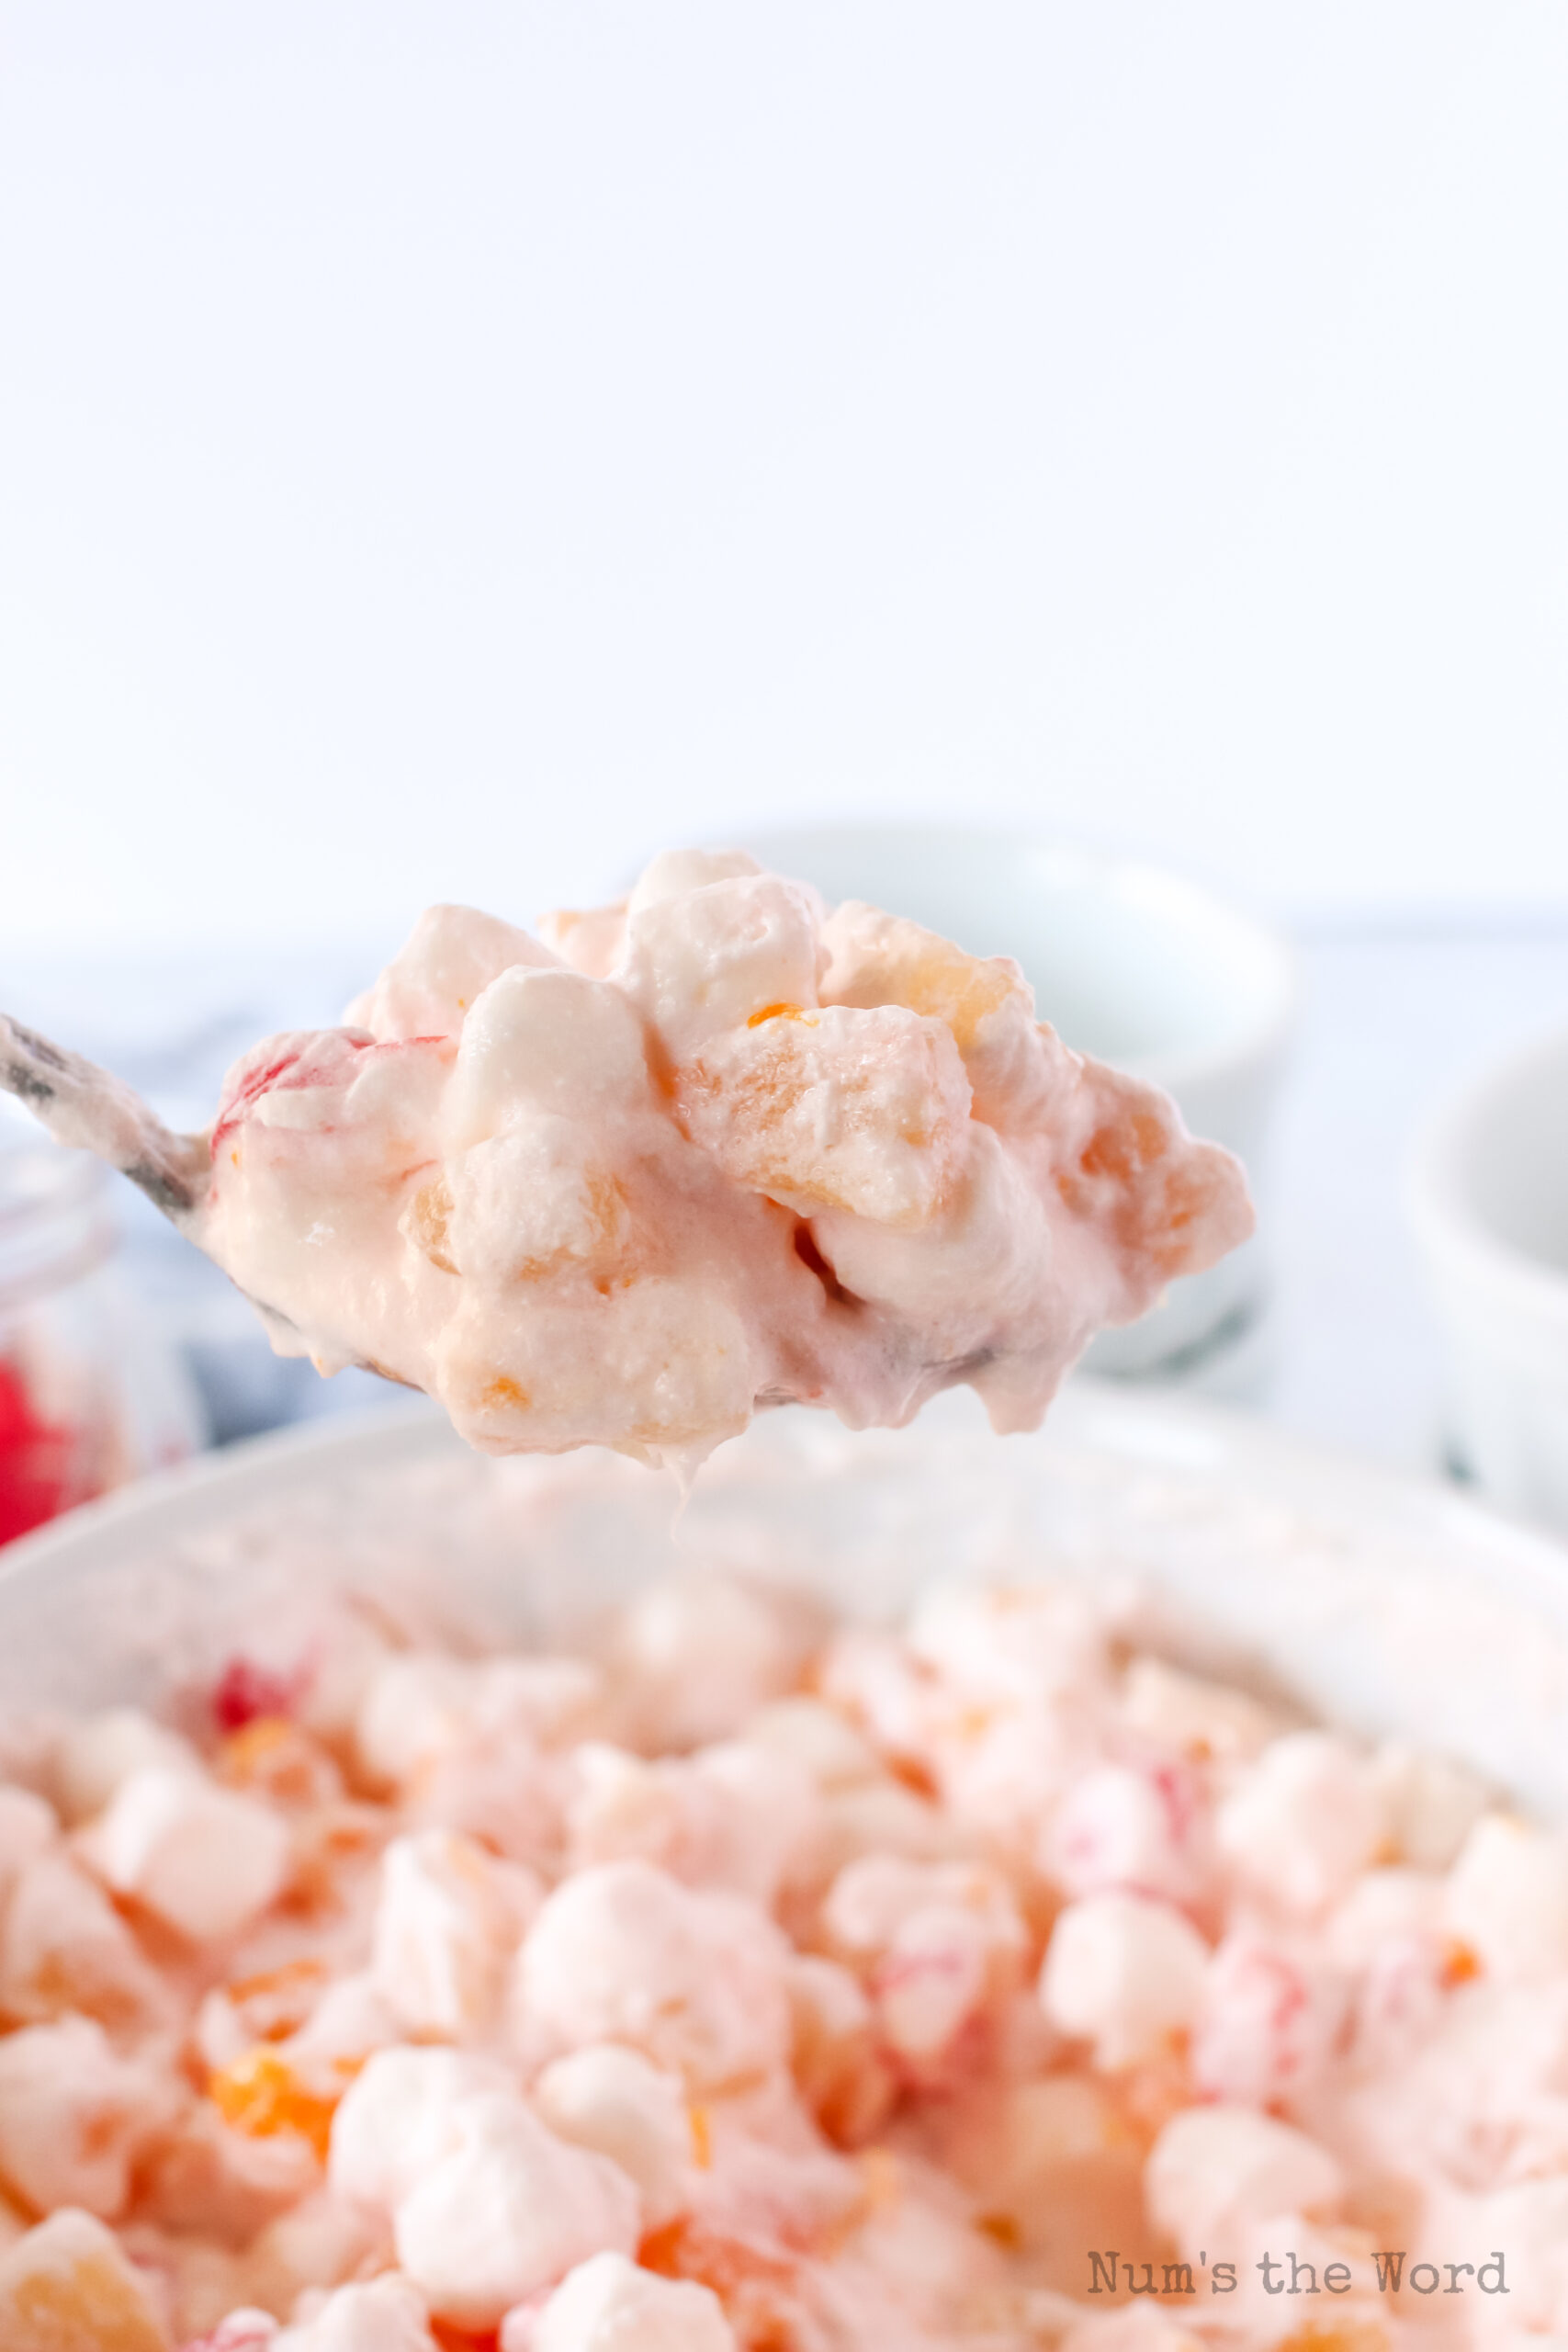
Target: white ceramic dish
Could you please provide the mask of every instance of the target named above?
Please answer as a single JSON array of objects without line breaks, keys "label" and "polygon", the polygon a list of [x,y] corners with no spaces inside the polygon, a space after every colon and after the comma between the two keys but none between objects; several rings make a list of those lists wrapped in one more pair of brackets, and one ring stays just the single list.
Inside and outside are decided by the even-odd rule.
[{"label": "white ceramic dish", "polygon": [[1568,1030],[1558,1030],[1473,1082],[1442,1111],[1417,1147],[1411,1170],[1410,1202],[1413,1223],[1448,1341],[1448,1394],[1452,1442],[1464,1464],[1498,1502],[1568,1531]]},{"label": "white ceramic dish", "polygon": [[0,1727],[16,1734],[31,1708],[154,1696],[212,1669],[238,1641],[286,1655],[305,1637],[314,1596],[333,1584],[374,1582],[389,1604],[443,1618],[471,1636],[570,1638],[573,1626],[674,1560],[722,1561],[811,1587],[856,1614],[892,1615],[932,1576],[1063,1573],[1112,1590],[1127,1623],[1178,1657],[1252,1677],[1320,1715],[1366,1733],[1395,1734],[1461,1757],[1543,1816],[1568,1819],[1568,1552],[1483,1513],[1450,1491],[1329,1455],[1244,1417],[1122,1393],[1085,1379],[1071,1385],[1042,1436],[995,1440],[965,1392],[940,1399],[910,1430],[850,1435],[822,1417],[780,1412],[713,1457],[679,1520],[667,1481],[611,1456],[489,1462],[465,1451],[431,1413],[287,1432],[109,1499],[13,1546],[0,1560]]},{"label": "white ceramic dish", "polygon": [[[1039,1009],[1069,1044],[1164,1086],[1177,1100],[1192,1131],[1227,1145],[1258,1178],[1265,1166],[1268,1130],[1294,1018],[1298,989],[1293,956],[1278,935],[1172,871],[1047,842],[1019,831],[886,826],[778,830],[748,835],[746,845],[768,865],[813,883],[831,900],[858,896],[912,917],[977,953],[1013,956],[1035,989]],[[1163,1306],[1128,1330],[1101,1334],[1089,1359],[1097,1369],[1120,1374],[1178,1372],[1220,1335],[1238,1332],[1257,1312],[1264,1292],[1264,1256],[1255,1242],[1202,1275],[1176,1283]]]}]

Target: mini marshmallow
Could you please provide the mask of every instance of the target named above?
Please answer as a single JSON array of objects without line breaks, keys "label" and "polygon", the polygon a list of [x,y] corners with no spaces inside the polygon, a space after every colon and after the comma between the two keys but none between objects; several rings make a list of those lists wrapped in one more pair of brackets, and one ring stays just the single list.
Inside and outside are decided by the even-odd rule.
[{"label": "mini marshmallow", "polygon": [[[1488,2339],[1513,2347],[1560,2343],[1568,2332],[1568,2177],[1521,2180],[1485,2198],[1476,2217],[1474,2244],[1492,2256],[1495,2267],[1489,2290]],[[1494,2249],[1506,2249],[1505,2265],[1496,2267]],[[1499,2290],[1506,2287],[1506,2302]]]},{"label": "mini marshmallow", "polygon": [[457,2143],[457,2111],[473,2098],[511,2089],[511,2077],[497,2060],[437,2046],[400,2046],[375,2052],[352,2081],[333,2117],[327,2175],[333,2189],[349,2199],[390,2210],[408,2195]]},{"label": "mini marshmallow", "polygon": [[393,2273],[366,2283],[350,2284],[335,2289],[308,2322],[284,2329],[273,2341],[272,2352],[435,2352],[423,2300],[410,2279]]},{"label": "mini marshmallow", "polygon": [[976,1701],[1038,1704],[1092,1690],[1105,1676],[1107,1647],[1104,1630],[1086,1595],[1065,1582],[1042,1581],[1026,1585],[978,1587],[953,1582],[939,1585],[918,1604],[907,1635],[909,1651],[955,1690]]},{"label": "mini marshmallow", "polygon": [[1320,1911],[1345,1894],[1355,1876],[1378,1858],[1388,1838],[1388,1813],[1376,1773],[1348,1742],[1325,1731],[1291,1733],[1272,1742],[1221,1807],[1216,1830],[1222,1853],[1243,1885],[1288,1910],[1307,1915]]},{"label": "mini marshmallow", "polygon": [[698,1747],[737,1733],[757,1707],[787,1692],[803,1661],[810,1631],[795,1600],[731,1578],[705,1573],[663,1578],[630,1601],[616,1627],[613,1658],[629,1683],[637,1731],[649,1745],[676,1749]]},{"label": "mini marshmallow", "polygon": [[509,2320],[502,2329],[501,2352],[736,2352],[737,2341],[716,2294],[696,2282],[665,2278],[640,2268],[621,2254],[608,2252],[596,2255],[572,2270],[525,2328]]},{"label": "mini marshmallow", "polygon": [[1245,1692],[1187,1672],[1160,1658],[1139,1655],[1128,1664],[1122,1691],[1122,1713],[1129,1727],[1160,1747],[1192,1760],[1227,1767],[1252,1761],[1263,1749],[1279,1728],[1266,1707]]},{"label": "mini marshmallow", "polygon": [[1488,1972],[1506,1983],[1530,1983],[1568,1969],[1568,1844],[1560,1837],[1538,1830],[1511,1815],[1486,1813],[1471,1829],[1450,1873],[1442,1907],[1448,1931],[1480,1956]]},{"label": "mini marshmallow", "polygon": [[852,1862],[836,1880],[822,1908],[822,1926],[842,1951],[871,1968],[870,1981],[883,2038],[900,2057],[919,2067],[940,2058],[993,1995],[1010,1988],[1028,1939],[1005,1881],[984,1865],[911,1863],[886,1854]]},{"label": "mini marshmallow", "polygon": [[865,1784],[879,1778],[884,1767],[873,1747],[842,1713],[813,1696],[795,1695],[762,1705],[744,1726],[745,1742],[787,1758],[824,1791]]},{"label": "mini marshmallow", "polygon": [[99,1884],[64,1851],[48,1849],[20,1871],[0,1926],[0,2007],[13,2018],[43,2020],[73,2008],[116,2025],[151,2019],[166,2007],[168,1992]]},{"label": "mini marshmallow", "polygon": [[725,1891],[770,1908],[796,1853],[802,1849],[816,1812],[809,1780],[787,1757],[736,1740],[704,1748],[690,1758],[649,1761],[603,1742],[585,1742],[573,1754],[576,1791],[567,1809],[572,1868],[636,1856],[656,1864],[687,1883]]},{"label": "mini marshmallow", "polygon": [[29,2207],[42,2213],[71,2205],[108,2220],[123,2210],[129,2192],[130,2166],[138,2149],[158,2129],[176,2094],[172,2085],[160,2085],[145,2067],[119,2057],[96,2022],[74,2016],[55,2024],[28,2027],[0,2040],[0,2176]]},{"label": "mini marshmallow", "polygon": [[589,1869],[567,1880],[549,1896],[523,1945],[516,1983],[516,2023],[525,2044],[535,2040],[558,2052],[604,2041],[623,2040],[705,2091],[781,2064],[791,2044],[791,2014],[784,1980],[789,1949],[761,1913],[728,1896],[692,1892],[646,1862],[626,1861]]},{"label": "mini marshmallow", "polygon": [[1111,2072],[1156,2057],[1192,2025],[1203,2000],[1209,1950],[1192,1925],[1172,1906],[1139,1894],[1113,1892],[1093,1894],[1066,1907],[1055,1922],[1040,1981],[1040,1998],[1046,2016],[1064,2034],[1093,2041],[1095,2065]]},{"label": "mini marshmallow", "polygon": [[873,1979],[878,2021],[885,2041],[904,2060],[919,2065],[941,2058],[982,2007],[987,1996],[993,1945],[983,1923],[974,1913],[955,1905],[932,1905],[909,1915],[900,1925],[880,1960]]},{"label": "mini marshmallow", "polygon": [[1010,1888],[1000,1873],[984,1863],[911,1861],[891,1854],[873,1854],[852,1862],[839,1873],[822,1906],[822,1925],[832,1940],[852,1956],[874,1955],[893,1946],[901,1932],[919,1915],[932,1910],[966,1914],[976,1921],[987,1949],[998,1953],[1021,1953],[1028,1939]]},{"label": "mini marshmallow", "polygon": [[201,1762],[190,1743],[139,1709],[125,1707],[96,1713],[64,1726],[52,1759],[52,1780],[64,1819],[74,1825],[102,1811],[131,1774],[154,1765],[199,1775]]},{"label": "mini marshmallow", "polygon": [[491,2094],[463,2103],[456,2111],[457,2144],[400,2203],[393,2220],[399,2261],[438,2318],[475,2330],[496,2327],[508,2311],[604,2248],[630,2254],[638,2241],[640,2215],[637,2189],[620,2166],[596,2153],[562,2142],[519,2098]]},{"label": "mini marshmallow", "polygon": [[502,2002],[509,1965],[525,1925],[541,1899],[537,1882],[515,1865],[500,1862],[469,1838],[447,1830],[433,1829],[392,1840],[382,1857],[380,1891],[373,1928],[372,1981],[407,2032],[459,2041],[475,2039],[488,2029]]},{"label": "mini marshmallow", "polygon": [[492,981],[514,966],[549,967],[555,958],[528,933],[478,910],[439,903],[422,911],[410,936],[377,981],[348,1007],[344,1023],[384,1042],[459,1035],[468,1010]]},{"label": "mini marshmallow", "polygon": [[1344,2184],[1341,2167],[1330,2153],[1301,2131],[1247,2107],[1217,2104],[1184,2109],[1164,2127],[1150,2154],[1144,2177],[1150,2219],[1191,2259],[1241,2237],[1251,2223],[1282,2213],[1326,2214],[1341,2199]]},{"label": "mini marshmallow", "polygon": [[359,1767],[373,1787],[402,1786],[430,1758],[464,1738],[477,1684],[477,1670],[465,1661],[440,1655],[399,1653],[372,1667],[360,1694],[354,1722],[354,1742]]},{"label": "mini marshmallow", "polygon": [[660,864],[648,896],[631,895],[622,969],[629,994],[659,1029],[676,1060],[683,1062],[725,1032],[746,1034],[752,1016],[783,1004],[802,1012],[817,1007],[818,900],[807,888],[761,872],[712,876],[674,888],[674,866]]},{"label": "mini marshmallow", "polygon": [[217,2327],[186,2348],[186,2352],[276,2352],[279,2335],[279,2322],[271,2314],[253,2307],[243,2307],[230,2312]]},{"label": "mini marshmallow", "polygon": [[335,2288],[390,2268],[393,2258],[389,2216],[344,2199],[331,2188],[319,2188],[267,2224],[245,2248],[244,2267],[248,2291],[269,2306],[300,2317],[319,2307]]},{"label": "mini marshmallow", "polygon": [[1421,1871],[1444,1871],[1455,1861],[1467,1836],[1486,1808],[1486,1791],[1475,1774],[1449,1758],[1419,1751],[1401,1743],[1387,1743],[1376,1752],[1371,1767],[1385,1806],[1390,1841],[1402,1860]]},{"label": "mini marshmallow", "polygon": [[1195,2080],[1209,2097],[1264,2104],[1302,2092],[1315,2080],[1330,2057],[1346,2015],[1350,1987],[1346,1978],[1319,1955],[1252,1930],[1239,1929],[1224,1938],[1210,1960],[1190,2053]]},{"label": "mini marshmallow", "polygon": [[141,1767],[121,1783],[109,1805],[84,1839],[84,1851],[107,1884],[118,1894],[133,1897],[191,1941],[207,1942],[233,1936],[265,1912],[281,1892],[288,1877],[290,1840],[287,1825],[265,1805],[168,1765]]},{"label": "mini marshmallow", "polygon": [[1179,1763],[1153,1772],[1111,1763],[1087,1771],[1072,1784],[1055,1811],[1041,1853],[1046,1872],[1072,1895],[1121,1887],[1178,1902],[1190,1901],[1204,1890],[1212,1870],[1213,1829],[1202,1792],[1192,1770]]},{"label": "mini marshmallow", "polygon": [[635,2184],[641,2198],[644,2229],[660,2227],[682,2209],[693,2153],[692,2123],[681,2077],[657,2066],[633,2050],[615,2044],[588,2045],[556,2061],[543,2071],[533,2086],[533,2103],[545,2122],[559,2138],[599,2153],[616,2162]]}]

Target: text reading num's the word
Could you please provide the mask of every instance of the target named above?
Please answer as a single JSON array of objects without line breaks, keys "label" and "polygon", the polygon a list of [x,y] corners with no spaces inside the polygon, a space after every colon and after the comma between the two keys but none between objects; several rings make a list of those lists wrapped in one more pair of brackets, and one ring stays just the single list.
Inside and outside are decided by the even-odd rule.
[{"label": "text reading num's the word", "polygon": [[[1089,2251],[1089,2295],[1126,2293],[1160,2297],[1193,2296],[1204,2290],[1219,2296],[1235,2291],[1238,2282],[1238,2265],[1201,2256],[1198,2264],[1122,2261],[1117,2250]],[[1472,2287],[1488,2295],[1509,2294],[1504,2252],[1495,2250],[1482,2263],[1421,2261],[1409,2266],[1404,2250],[1384,2250],[1370,2255],[1380,2294],[1459,2294]],[[1356,2282],[1350,2265],[1334,2261],[1321,2267],[1289,2252],[1278,2257],[1268,2252],[1254,2265],[1269,2295],[1349,2294]]]}]

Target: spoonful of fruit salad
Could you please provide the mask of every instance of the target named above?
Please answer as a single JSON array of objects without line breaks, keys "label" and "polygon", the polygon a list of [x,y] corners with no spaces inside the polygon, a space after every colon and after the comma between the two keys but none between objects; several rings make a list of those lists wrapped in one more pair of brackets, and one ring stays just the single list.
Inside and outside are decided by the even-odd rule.
[{"label": "spoonful of fruit salad", "polygon": [[339,1028],[271,1036],[232,1067],[209,1134],[175,1136],[120,1081],[0,1016],[0,1079],[62,1142],[91,1149],[127,1174],[255,1303],[278,1352],[310,1355],[324,1374],[356,1363],[438,1397],[464,1438],[487,1452],[562,1451],[592,1442],[646,1459],[695,1462],[768,1403],[827,1407],[852,1427],[905,1423],[936,1390],[967,1382],[1001,1431],[1032,1427],[1095,1329],[1135,1319],[1175,1277],[1207,1268],[1252,1230],[1243,1170],[1219,1147],[1192,1139],[1164,1093],[1067,1048],[1036,1016],[1032,992],[1010,958],[977,958],[910,922],[764,872],[745,854],[676,852],[656,858],[622,905],[545,918],[539,938],[467,908],[434,906]]}]

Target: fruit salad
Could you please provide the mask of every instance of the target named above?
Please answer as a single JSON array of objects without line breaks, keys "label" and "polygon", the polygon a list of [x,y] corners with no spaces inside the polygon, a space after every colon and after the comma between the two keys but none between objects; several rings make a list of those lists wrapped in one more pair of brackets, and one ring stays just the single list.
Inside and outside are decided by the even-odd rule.
[{"label": "fruit salad", "polygon": [[337,1600],[295,1660],[237,1657],[160,1718],[130,1708],[55,1719],[15,1752],[0,1810],[0,2336],[8,2352],[1171,2352],[1546,2346],[1568,2335],[1568,1850],[1438,1756],[1358,1743],[1130,1645],[1084,1589],[1049,1583],[937,1585],[897,1631],[837,1621],[783,1588],[704,1567],[649,1583],[578,1653],[461,1654],[399,1637],[382,1615]]},{"label": "fruit salad", "polygon": [[812,889],[761,871],[744,854],[683,853],[656,859],[621,908],[547,919],[542,940],[465,908],[434,907],[338,1030],[268,1038],[230,1072],[188,1224],[194,1237],[266,1311],[276,1344],[332,1370],[357,1361],[437,1396],[469,1442],[491,1452],[559,1451],[591,1441],[649,1458],[694,1461],[770,1402],[826,1406],[852,1427],[904,1423],[939,1388],[967,1381],[1002,1430],[1034,1427],[1065,1371],[1099,1327],[1135,1319],[1175,1277],[1207,1267],[1251,1230],[1241,1169],[1218,1147],[1192,1141],[1164,1094],[1069,1050],[1037,1019],[1030,989],[1010,960],[975,957],[911,922],[852,901],[829,910]]}]

